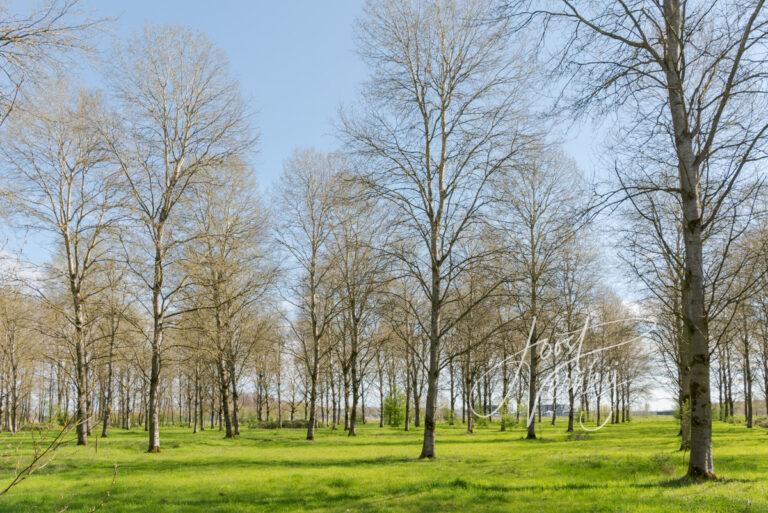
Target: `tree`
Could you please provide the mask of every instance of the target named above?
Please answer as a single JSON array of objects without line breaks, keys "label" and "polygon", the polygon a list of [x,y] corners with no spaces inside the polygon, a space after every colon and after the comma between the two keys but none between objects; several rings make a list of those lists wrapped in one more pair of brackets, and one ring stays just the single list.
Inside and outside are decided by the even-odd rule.
[{"label": "tree", "polygon": [[292,333],[298,342],[298,358],[303,362],[309,382],[309,416],[307,430],[307,440],[314,440],[314,432],[317,421],[318,383],[320,376],[321,363],[333,347],[324,343],[332,322],[339,312],[340,304],[333,275],[336,265],[329,247],[334,223],[333,209],[336,201],[335,182],[341,163],[338,156],[323,154],[314,150],[298,150],[286,164],[280,183],[276,204],[280,217],[276,239],[291,258],[293,284],[290,297],[286,298],[295,310],[295,314],[289,321]]},{"label": "tree", "polygon": [[[562,293],[560,298],[562,315],[562,324],[567,337],[572,341],[577,339],[580,330],[587,318],[596,280],[592,273],[596,260],[596,256],[588,241],[580,240],[573,240],[564,248],[560,268],[557,274],[558,288]],[[574,432],[574,419],[576,408],[575,404],[580,368],[579,362],[574,362],[569,359],[566,363],[566,377],[568,400],[568,415],[567,432]]]},{"label": "tree", "polygon": [[[32,227],[52,234],[63,257],[63,265],[50,265],[46,271],[56,280],[55,285],[66,288],[67,304],[61,315],[72,328],[71,342],[74,356],[77,414],[76,427],[79,446],[87,444],[88,418],[88,359],[86,345],[92,325],[86,317],[89,302],[100,291],[95,280],[100,265],[107,257],[109,231],[116,225],[115,209],[120,191],[109,153],[100,134],[108,122],[99,97],[86,91],[74,93],[63,83],[46,87],[46,102],[41,92],[29,103],[20,108],[6,134],[3,153],[10,166],[8,177],[15,189],[12,199],[20,212]],[[31,284],[50,307],[59,308],[58,299],[35,284]]]},{"label": "tree", "polygon": [[193,283],[189,299],[189,309],[194,311],[196,329],[211,342],[210,351],[218,374],[221,405],[225,424],[225,437],[239,436],[238,383],[245,364],[256,347],[255,343],[260,335],[254,306],[261,301],[263,306],[275,277],[275,267],[268,257],[267,224],[264,210],[255,194],[255,187],[249,175],[250,169],[235,161],[219,171],[223,178],[197,191],[192,217],[196,237],[187,250],[188,271]]},{"label": "tree", "polygon": [[349,340],[349,351],[344,366],[350,369],[350,384],[352,399],[347,427],[349,436],[356,436],[357,412],[360,403],[364,364],[370,358],[376,318],[376,304],[383,291],[383,284],[387,280],[388,260],[377,248],[387,245],[386,237],[381,235],[384,231],[385,216],[380,215],[380,206],[374,201],[360,201],[360,194],[354,190],[354,182],[348,181],[337,188],[336,206],[333,210],[333,229],[330,239],[330,250],[333,254],[340,283],[341,309],[340,315],[345,329],[342,335]]},{"label": "tree", "polygon": [[[104,24],[105,20],[78,19],[78,6],[81,0],[46,0],[30,12],[22,15],[10,15],[5,1],[0,4],[0,93],[0,125],[4,122],[13,109],[24,88],[34,88],[45,82],[48,72],[56,70],[73,53],[82,53],[89,50],[87,38],[95,29]],[[43,107],[44,102],[38,106]]]},{"label": "tree", "polygon": [[476,254],[467,257],[455,248],[473,232],[489,202],[489,185],[518,152],[521,138],[519,129],[522,85],[530,69],[516,63],[507,41],[507,23],[496,16],[490,0],[447,1],[429,0],[406,2],[390,0],[382,2],[368,1],[359,31],[359,51],[372,70],[363,94],[363,112],[357,116],[343,115],[343,130],[350,147],[366,164],[358,178],[375,194],[391,203],[398,213],[397,225],[410,239],[402,252],[396,244],[394,253],[402,272],[416,280],[429,305],[427,317],[419,320],[429,339],[429,353],[422,458],[435,457],[435,434],[440,368],[448,363],[441,360],[441,341],[459,319],[483,300],[492,291],[486,291],[467,310],[447,316],[448,294],[471,260],[484,257]]},{"label": "tree", "polygon": [[125,125],[107,134],[107,139],[123,173],[132,200],[131,210],[135,225],[141,228],[136,247],[129,253],[144,257],[131,263],[132,269],[148,290],[151,297],[143,302],[152,322],[147,338],[151,351],[148,407],[149,437],[148,452],[160,452],[159,415],[159,392],[166,323],[181,312],[174,308],[174,300],[189,283],[188,277],[179,270],[177,259],[190,234],[186,233],[179,217],[183,212],[179,205],[188,201],[192,190],[208,177],[207,173],[243,155],[253,144],[244,107],[237,84],[229,75],[226,59],[204,36],[182,28],[146,26],[141,36],[136,37],[116,55],[112,76],[115,93],[123,109]]},{"label": "tree", "polygon": [[545,311],[552,313],[552,306],[556,305],[556,296],[553,292],[563,253],[573,242],[578,219],[577,199],[578,193],[578,176],[571,163],[555,150],[539,148],[533,150],[526,161],[513,166],[503,182],[500,193],[500,222],[502,233],[509,246],[509,255],[515,269],[521,275],[516,296],[523,316],[530,327],[530,337],[527,439],[535,439],[534,410],[539,392],[537,381],[539,370],[539,355],[542,350],[539,338],[554,320],[554,315],[544,316]]},{"label": "tree", "polygon": [[706,306],[706,234],[723,210],[751,195],[739,191],[764,150],[768,125],[766,114],[766,57],[762,49],[768,36],[764,29],[766,18],[763,0],[727,0],[693,5],[682,0],[599,1],[576,5],[568,0],[553,0],[542,3],[525,1],[507,2],[508,14],[522,27],[542,17],[549,33],[565,34],[566,45],[558,45],[551,62],[558,63],[556,71],[570,87],[565,96],[578,113],[593,108],[603,111],[616,107],[622,110],[622,144],[638,159],[661,164],[649,170],[642,165],[634,176],[620,171],[626,167],[616,164],[620,199],[632,199],[659,190],[678,198],[684,251],[684,273],[682,285],[682,308],[690,371],[691,448],[687,475],[704,479],[713,477],[710,375],[709,316]]},{"label": "tree", "polygon": [[20,408],[23,397],[23,387],[31,385],[28,378],[34,367],[35,346],[38,339],[34,329],[35,320],[32,313],[36,311],[34,301],[29,300],[18,288],[4,286],[0,291],[0,380],[5,388],[5,398],[6,409],[5,416],[7,429],[14,435],[20,427]]}]

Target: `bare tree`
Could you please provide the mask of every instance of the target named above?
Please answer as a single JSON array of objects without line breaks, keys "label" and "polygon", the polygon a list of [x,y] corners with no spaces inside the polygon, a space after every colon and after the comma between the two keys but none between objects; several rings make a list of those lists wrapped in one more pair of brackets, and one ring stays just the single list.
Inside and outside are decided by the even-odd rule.
[{"label": "bare tree", "polygon": [[20,15],[11,15],[5,1],[0,4],[0,125],[4,122],[13,109],[23,89],[38,85],[45,80],[50,72],[57,70],[60,66],[73,52],[78,53],[89,50],[88,36],[106,21],[102,19],[87,19],[82,17],[79,11],[80,0],[46,0],[30,12]]},{"label": "bare tree", "polygon": [[359,50],[372,71],[363,93],[363,112],[357,116],[343,116],[344,133],[351,148],[366,161],[366,168],[360,177],[370,190],[390,202],[399,213],[398,227],[408,238],[409,251],[393,251],[404,273],[414,278],[430,305],[427,317],[421,319],[422,328],[430,339],[422,457],[435,457],[435,434],[439,376],[441,367],[441,340],[468,310],[446,317],[449,291],[471,261],[483,255],[465,256],[455,248],[474,231],[489,200],[488,185],[518,151],[522,83],[531,69],[514,61],[507,40],[507,22],[495,20],[490,0],[447,1],[433,0],[406,2],[390,0],[382,2],[368,1],[359,30]]},{"label": "bare tree", "polygon": [[360,403],[364,363],[370,358],[376,318],[376,304],[383,291],[383,286],[388,277],[388,259],[378,251],[378,247],[388,245],[384,234],[385,216],[381,215],[381,207],[374,201],[361,201],[360,196],[354,189],[354,182],[347,181],[341,183],[337,191],[336,207],[333,211],[333,231],[330,238],[330,250],[334,255],[339,279],[342,310],[340,316],[345,327],[343,336],[349,340],[349,351],[342,365],[350,369],[350,385],[352,396],[347,428],[349,436],[356,436],[357,412]]},{"label": "bare tree", "polygon": [[36,362],[34,356],[39,349],[40,334],[34,329],[36,308],[35,301],[25,296],[18,287],[4,286],[0,291],[0,381],[4,386],[6,411],[4,411],[6,427],[13,435],[20,429],[20,408],[24,397],[23,388],[30,385],[29,378]]},{"label": "bare tree", "polygon": [[[107,257],[109,232],[116,224],[115,208],[119,197],[119,189],[110,157],[100,133],[108,121],[98,97],[86,91],[74,93],[63,83],[46,88],[46,101],[42,101],[42,93],[38,93],[37,99],[19,109],[7,132],[3,152],[10,166],[8,178],[15,188],[14,200],[19,212],[32,227],[53,234],[64,261],[60,267],[54,259],[54,265],[47,266],[46,274],[55,280],[55,285],[66,288],[69,306],[62,311],[62,317],[73,329],[71,340],[74,355],[77,413],[76,429],[80,446],[87,443],[88,360],[86,344],[92,326],[87,316],[88,305],[100,289],[95,280],[100,265]],[[29,283],[49,305],[57,309],[61,306],[57,298],[38,284]]]},{"label": "bare tree", "polygon": [[[530,343],[528,393],[529,391],[527,439],[535,439],[534,410],[539,392],[537,381],[539,370],[540,336],[555,319],[556,296],[553,292],[564,250],[570,249],[569,245],[573,243],[578,219],[578,174],[573,163],[569,162],[556,150],[541,147],[533,150],[525,162],[515,165],[502,184],[500,208],[501,229],[509,246],[509,254],[515,270],[522,275],[515,294],[523,316],[530,327]],[[543,315],[545,311],[553,315]]]},{"label": "bare tree", "polygon": [[[596,261],[595,251],[591,246],[588,239],[578,238],[581,240],[573,240],[564,248],[557,278],[558,283],[557,287],[562,292],[560,297],[562,316],[562,325],[566,334],[573,340],[577,338],[579,330],[586,320],[597,280],[594,275],[594,268]],[[573,432],[576,408],[575,404],[581,370],[578,363],[568,360],[565,366],[568,402],[568,417],[567,432]]]},{"label": "bare tree", "polygon": [[189,245],[187,260],[194,285],[191,289],[190,306],[198,323],[198,330],[211,341],[211,351],[219,379],[220,397],[227,439],[239,435],[239,381],[246,362],[256,347],[259,334],[258,321],[255,317],[254,306],[259,305],[265,314],[269,305],[265,303],[275,277],[275,265],[268,256],[267,229],[265,211],[255,194],[256,190],[250,175],[251,169],[235,161],[221,170],[223,185],[213,184],[199,189],[193,210],[194,229],[198,234],[195,241]]},{"label": "bare tree", "polygon": [[335,182],[342,163],[337,156],[323,154],[313,150],[301,150],[296,152],[286,164],[275,203],[280,213],[277,240],[291,258],[291,281],[295,283],[287,300],[296,309],[289,321],[292,333],[299,345],[297,357],[303,362],[309,382],[309,415],[307,433],[307,440],[313,440],[317,416],[318,384],[322,362],[331,350],[330,344],[324,343],[332,322],[339,312],[340,302],[336,289],[339,285],[332,275],[336,267],[329,247],[333,229],[333,210],[336,201]]},{"label": "bare tree", "polygon": [[132,198],[132,209],[136,225],[141,228],[140,246],[132,250],[132,255],[141,255],[140,261],[130,264],[152,296],[144,304],[153,322],[147,338],[151,349],[151,364],[149,372],[149,452],[159,452],[160,446],[158,398],[166,322],[179,313],[174,307],[174,299],[189,283],[187,276],[180,271],[176,257],[189,237],[179,219],[179,204],[188,201],[192,189],[202,180],[211,178],[206,173],[243,154],[253,143],[238,85],[229,75],[226,58],[204,36],[182,28],[149,26],[117,54],[112,75],[115,92],[123,108],[125,123],[121,130],[110,133],[108,140],[122,170]]},{"label": "bare tree", "polygon": [[630,145],[635,158],[659,164],[649,169],[642,165],[636,174],[617,173],[621,186],[619,198],[632,198],[659,191],[675,195],[679,202],[684,252],[684,279],[682,285],[683,322],[689,347],[691,419],[691,447],[688,475],[699,478],[713,478],[710,378],[709,313],[706,306],[706,232],[719,218],[721,212],[736,203],[749,202],[750,195],[738,191],[764,153],[768,120],[766,116],[766,56],[762,49],[767,39],[764,0],[725,0],[693,4],[680,0],[639,0],[603,1],[576,4],[568,0],[549,0],[545,2],[507,2],[511,19],[523,26],[541,18],[549,32],[566,35],[552,57],[559,74],[570,84],[566,96],[577,111],[595,107],[600,111],[616,107],[623,108],[622,144]]}]

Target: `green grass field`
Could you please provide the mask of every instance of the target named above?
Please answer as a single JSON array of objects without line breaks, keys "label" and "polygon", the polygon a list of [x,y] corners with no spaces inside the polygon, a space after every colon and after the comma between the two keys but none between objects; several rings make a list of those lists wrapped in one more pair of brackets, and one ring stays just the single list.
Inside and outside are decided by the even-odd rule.
[{"label": "green grass field", "polygon": [[[112,436],[84,449],[70,445],[60,448],[51,464],[0,498],[1,512],[78,512],[82,511],[135,512],[335,511],[482,512],[768,512],[768,435],[765,429],[718,423],[715,430],[715,463],[719,482],[691,483],[684,481],[685,455],[677,451],[676,423],[671,419],[650,418],[606,428],[598,432],[568,438],[561,427],[545,427],[541,441],[522,440],[522,428],[500,433],[494,424],[468,436],[461,427],[439,426],[437,460],[419,461],[420,430],[405,432],[369,424],[362,427],[358,438],[347,438],[343,432],[320,429],[315,443],[305,442],[301,430],[246,430],[239,440],[224,440],[218,430],[195,434],[180,428],[163,430],[163,453],[145,454],[145,432],[114,430]],[[23,432],[14,437],[2,434],[2,478],[9,478],[16,464],[31,448],[31,433]],[[110,492],[115,464],[119,470]]]}]

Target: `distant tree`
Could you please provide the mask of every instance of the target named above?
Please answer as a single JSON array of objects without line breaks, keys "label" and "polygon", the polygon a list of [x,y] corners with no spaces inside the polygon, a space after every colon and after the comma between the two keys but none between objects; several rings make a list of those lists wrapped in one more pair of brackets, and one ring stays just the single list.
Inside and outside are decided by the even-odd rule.
[{"label": "distant tree", "polygon": [[304,364],[308,383],[308,413],[307,440],[313,440],[317,416],[318,388],[322,363],[333,347],[325,341],[332,322],[339,313],[341,306],[337,292],[338,282],[333,276],[336,266],[330,247],[334,220],[333,210],[336,202],[335,182],[341,163],[338,157],[311,150],[301,150],[296,152],[286,164],[280,183],[275,205],[281,217],[276,228],[277,241],[284,249],[290,259],[289,270],[291,283],[290,294],[285,299],[295,307],[295,316],[289,320],[292,334],[298,343],[297,357]]},{"label": "distant tree", "polygon": [[558,313],[555,289],[558,272],[566,251],[570,250],[575,238],[579,219],[579,188],[578,171],[574,169],[574,164],[566,160],[563,155],[554,149],[534,146],[524,162],[514,165],[501,184],[499,214],[501,233],[508,245],[508,254],[520,279],[517,283],[516,300],[530,330],[530,343],[533,348],[529,351],[528,412],[527,438],[535,440],[534,410],[539,392],[537,380],[539,372],[539,355],[542,351],[539,339],[555,320]]},{"label": "distant tree", "polygon": [[376,320],[376,306],[381,300],[385,282],[389,279],[389,262],[386,254],[378,249],[388,245],[385,227],[386,216],[382,215],[380,206],[374,201],[360,199],[361,194],[355,190],[353,182],[341,179],[336,192],[336,206],[333,210],[333,229],[329,243],[337,268],[335,273],[340,283],[341,310],[340,315],[345,328],[344,334],[350,343],[345,365],[350,371],[350,385],[352,400],[349,410],[348,436],[357,435],[357,414],[361,399],[364,364],[371,356]]},{"label": "distant tree", "polygon": [[267,214],[257,198],[255,187],[249,175],[250,169],[236,162],[221,168],[219,181],[198,189],[192,209],[192,228],[196,236],[186,251],[186,264],[193,284],[189,290],[188,304],[199,332],[210,341],[210,351],[218,376],[221,405],[227,439],[239,435],[239,381],[246,362],[250,361],[260,334],[254,308],[257,304],[265,316],[268,309],[268,296],[275,278],[275,264],[269,257]]}]

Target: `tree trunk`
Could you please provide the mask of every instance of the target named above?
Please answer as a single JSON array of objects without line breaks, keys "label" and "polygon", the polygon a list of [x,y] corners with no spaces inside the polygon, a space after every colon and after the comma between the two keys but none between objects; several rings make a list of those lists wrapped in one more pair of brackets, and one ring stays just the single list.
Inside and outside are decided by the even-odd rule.
[{"label": "tree trunk", "polygon": [[200,393],[199,383],[198,366],[196,362],[195,369],[195,375],[193,389],[194,393],[193,408],[193,433],[197,433],[200,425],[202,424],[202,415],[198,415],[200,400],[201,402]]},{"label": "tree trunk", "polygon": [[745,391],[745,419],[747,428],[753,428],[753,416],[752,393],[753,381],[750,358],[750,350],[749,337],[746,332],[743,339],[744,347],[744,369]]},{"label": "tree trunk", "polygon": [[237,384],[234,361],[230,361],[229,366],[229,376],[232,398],[232,432],[233,436],[240,436],[239,425],[239,394]]},{"label": "tree trunk", "polygon": [[220,428],[222,425],[222,419],[225,432],[225,438],[233,438],[233,434],[230,409],[229,392],[229,380],[226,372],[224,363],[220,360],[217,363],[217,368],[219,376],[219,396]]},{"label": "tree trunk", "polygon": [[682,24],[680,0],[664,0],[664,14],[666,22],[665,69],[670,108],[679,173],[682,209],[682,228],[685,253],[685,269],[683,283],[683,317],[685,333],[689,340],[691,435],[691,442],[688,475],[697,478],[715,478],[712,454],[712,429],[709,364],[710,364],[708,318],[705,305],[705,296],[701,204],[699,196],[699,163],[695,156],[692,136],[689,130],[683,83],[678,68],[680,60],[680,39],[677,35]]},{"label": "tree trunk", "polygon": [[112,411],[113,393],[112,379],[113,377],[113,357],[115,338],[114,328],[110,334],[110,342],[108,354],[107,369],[107,374],[105,386],[104,411],[102,412],[103,418],[102,432],[101,437],[108,437],[110,417]]},{"label": "tree trunk", "polygon": [[318,360],[319,354],[318,341],[314,340],[314,360],[312,365],[312,369],[310,377],[309,412],[306,440],[314,440],[315,427],[316,421],[317,385],[318,372],[319,364]]},{"label": "tree trunk", "polygon": [[[421,394],[423,390],[419,385],[419,368],[416,356],[414,353],[411,360],[411,374],[412,386],[413,408],[413,413],[414,427],[418,428],[421,424],[420,406]],[[423,381],[422,386],[423,388]]]},{"label": "tree trunk", "polygon": [[569,410],[568,417],[567,432],[571,433],[574,432],[574,420],[575,398],[575,390],[573,384],[573,364],[569,361],[566,367],[567,371],[568,387],[568,392]]},{"label": "tree trunk", "polygon": [[155,238],[156,242],[154,265],[154,276],[152,292],[153,298],[153,332],[150,376],[149,385],[149,395],[146,424],[149,432],[148,453],[160,453],[159,408],[159,393],[161,362],[161,349],[163,340],[164,318],[164,306],[162,302],[163,272],[163,253],[161,245],[165,228],[161,225],[156,228]]},{"label": "tree trunk", "polygon": [[384,370],[382,365],[381,360],[380,352],[377,352],[378,381],[379,387],[379,396],[380,400],[379,405],[380,412],[379,413],[379,427],[382,428],[384,427]]},{"label": "tree trunk", "polygon": [[[427,375],[427,393],[425,411],[423,444],[420,458],[432,458],[436,457],[435,448],[436,417],[439,373],[441,314],[440,308],[441,304],[441,284],[440,265],[433,261],[431,273],[430,322],[429,345],[429,365]],[[437,227],[433,225],[432,230],[431,250],[433,255],[437,255]]]},{"label": "tree trunk", "polygon": [[159,411],[159,394],[160,368],[160,354],[156,344],[152,352],[152,357],[149,387],[149,396],[147,408],[148,409],[146,421],[149,433],[149,443],[148,452],[152,453],[156,453],[160,452]]},{"label": "tree trunk", "polygon": [[[85,345],[83,329],[84,322],[82,310],[77,303],[75,306],[75,338],[76,376],[77,380],[76,385],[77,396],[76,423],[77,445],[87,445],[88,438],[87,409],[87,365],[85,351]],[[15,434],[15,427],[13,431]]]},{"label": "tree trunk", "polygon": [[528,416],[526,420],[527,424],[527,428],[526,439],[536,439],[535,424],[535,409],[537,402],[537,392],[536,388],[538,357],[538,348],[536,347],[537,339],[537,327],[534,320],[534,324],[531,331],[530,346],[530,367],[528,393],[528,408],[527,412]]},{"label": "tree trunk", "polygon": [[405,432],[410,430],[411,414],[411,410],[410,406],[411,402],[411,388],[410,371],[411,373],[410,365],[406,364],[405,389],[405,409],[404,428]]},{"label": "tree trunk", "polygon": [[456,398],[455,391],[455,371],[454,366],[453,359],[452,357],[449,366],[450,388],[450,410],[449,425],[454,425],[455,421],[455,402]]}]

